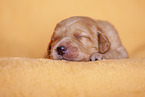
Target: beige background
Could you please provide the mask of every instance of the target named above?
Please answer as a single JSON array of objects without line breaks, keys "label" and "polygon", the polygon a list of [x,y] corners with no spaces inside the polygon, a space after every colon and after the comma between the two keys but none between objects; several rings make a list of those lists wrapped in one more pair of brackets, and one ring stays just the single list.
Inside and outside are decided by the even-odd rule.
[{"label": "beige background", "polygon": [[88,16],[93,18],[96,19],[106,20],[110,22],[115,26],[118,31],[123,44],[129,53],[130,57],[135,58],[140,58],[145,57],[145,0],[0,0],[0,57],[24,57],[39,58],[44,56],[52,33],[57,22],[61,21],[61,20],[71,16]]}]

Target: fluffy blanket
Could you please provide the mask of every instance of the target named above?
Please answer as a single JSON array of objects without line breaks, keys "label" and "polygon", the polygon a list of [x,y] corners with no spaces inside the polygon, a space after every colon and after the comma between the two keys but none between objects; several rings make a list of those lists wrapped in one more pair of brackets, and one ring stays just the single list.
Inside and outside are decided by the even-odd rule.
[{"label": "fluffy blanket", "polygon": [[0,61],[0,97],[145,97],[145,59],[131,59],[111,60],[107,60],[92,62],[73,62],[53,60],[43,59],[16,58],[1,58]]}]

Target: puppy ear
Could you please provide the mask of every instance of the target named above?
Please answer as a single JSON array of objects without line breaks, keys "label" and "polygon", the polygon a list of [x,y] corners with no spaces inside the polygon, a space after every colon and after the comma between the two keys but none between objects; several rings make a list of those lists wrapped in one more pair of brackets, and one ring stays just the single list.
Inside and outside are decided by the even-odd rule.
[{"label": "puppy ear", "polygon": [[50,60],[51,56],[50,58],[51,54],[51,45],[52,41],[50,41],[48,46],[46,58],[49,58]]},{"label": "puppy ear", "polygon": [[108,51],[111,45],[109,39],[104,35],[100,32],[98,32],[98,41],[99,53],[103,54]]},{"label": "puppy ear", "polygon": [[51,51],[51,41],[50,41],[48,49],[48,54],[50,57]]}]

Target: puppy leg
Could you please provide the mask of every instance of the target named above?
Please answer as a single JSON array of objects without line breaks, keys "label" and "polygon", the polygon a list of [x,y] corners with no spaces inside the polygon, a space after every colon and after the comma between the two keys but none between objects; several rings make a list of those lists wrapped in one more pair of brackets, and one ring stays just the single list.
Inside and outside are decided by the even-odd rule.
[{"label": "puppy leg", "polygon": [[109,49],[111,50],[109,50],[105,53],[104,54],[98,53],[97,52],[92,54],[90,57],[90,61],[93,61],[105,59],[119,59],[128,58],[128,55],[125,49],[123,48],[125,47],[121,47],[114,50]]}]

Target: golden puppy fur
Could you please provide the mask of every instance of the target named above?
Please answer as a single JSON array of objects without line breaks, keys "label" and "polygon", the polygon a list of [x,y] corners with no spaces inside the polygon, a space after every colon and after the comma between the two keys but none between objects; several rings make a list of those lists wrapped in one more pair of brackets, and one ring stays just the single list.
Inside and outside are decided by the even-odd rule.
[{"label": "golden puppy fur", "polygon": [[87,61],[91,60],[92,61],[104,59],[113,59],[128,58],[128,55],[125,49],[122,45],[117,32],[113,26],[109,23],[104,21],[97,21],[88,17],[76,16],[75,17],[71,17],[64,20],[57,24],[57,25],[53,34],[51,38],[51,41],[49,45],[48,52],[48,56],[46,57],[53,59],[62,59],[76,61]]},{"label": "golden puppy fur", "polygon": [[94,62],[75,62],[55,60],[43,59],[38,59],[18,58],[2,58],[4,59],[0,59],[0,97],[145,97],[145,59],[131,59],[111,60],[106,60]]}]

